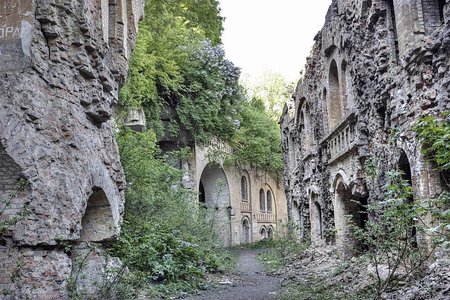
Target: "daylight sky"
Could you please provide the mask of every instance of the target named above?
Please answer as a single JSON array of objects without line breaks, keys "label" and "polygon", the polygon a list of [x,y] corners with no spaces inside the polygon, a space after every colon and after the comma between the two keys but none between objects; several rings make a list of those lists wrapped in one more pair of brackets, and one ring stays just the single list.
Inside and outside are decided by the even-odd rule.
[{"label": "daylight sky", "polygon": [[222,15],[226,18],[224,26],[223,42],[227,58],[234,62],[234,64],[242,68],[243,73],[250,77],[249,80],[255,80],[266,70],[281,72],[288,81],[299,80],[299,73],[305,63],[313,43],[313,38],[323,25],[328,7],[332,0],[220,0]]}]

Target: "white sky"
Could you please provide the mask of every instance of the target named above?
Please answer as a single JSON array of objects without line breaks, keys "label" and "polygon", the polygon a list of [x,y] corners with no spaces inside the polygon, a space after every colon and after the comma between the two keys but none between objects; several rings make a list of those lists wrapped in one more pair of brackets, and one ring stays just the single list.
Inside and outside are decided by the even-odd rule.
[{"label": "white sky", "polygon": [[257,80],[263,72],[269,70],[279,72],[289,81],[298,80],[300,71],[304,65],[313,43],[313,39],[316,34],[323,26],[327,10],[332,0],[220,0],[222,14],[225,18],[223,42],[227,58],[242,69],[243,74],[250,77],[251,81]]}]

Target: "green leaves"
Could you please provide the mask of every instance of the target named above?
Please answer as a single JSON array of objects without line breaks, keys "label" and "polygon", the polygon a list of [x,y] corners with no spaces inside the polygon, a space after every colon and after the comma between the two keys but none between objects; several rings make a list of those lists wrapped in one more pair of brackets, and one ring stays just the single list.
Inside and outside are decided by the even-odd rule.
[{"label": "green leaves", "polygon": [[428,115],[421,118],[414,128],[414,130],[418,135],[423,145],[423,152],[437,163],[442,170],[450,170],[450,113],[447,112],[442,114],[439,118],[434,116]]},{"label": "green leaves", "polygon": [[265,170],[275,176],[280,175],[284,166],[281,151],[281,135],[277,124],[264,109],[261,101],[257,99],[252,100],[243,104],[239,113],[240,127],[234,136],[231,144],[234,150],[234,161],[239,164],[249,164],[253,167]]}]

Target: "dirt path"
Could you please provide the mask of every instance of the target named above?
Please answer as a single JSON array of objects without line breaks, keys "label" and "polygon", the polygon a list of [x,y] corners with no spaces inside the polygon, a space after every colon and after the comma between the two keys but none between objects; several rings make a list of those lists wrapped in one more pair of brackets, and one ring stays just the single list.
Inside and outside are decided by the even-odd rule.
[{"label": "dirt path", "polygon": [[278,299],[278,295],[281,287],[280,284],[281,279],[271,276],[266,275],[263,270],[261,263],[257,260],[256,256],[262,250],[255,250],[243,249],[238,251],[239,258],[237,267],[238,283],[228,283],[222,284],[218,287],[208,291],[206,291],[201,295],[189,298],[189,300],[261,300]]}]

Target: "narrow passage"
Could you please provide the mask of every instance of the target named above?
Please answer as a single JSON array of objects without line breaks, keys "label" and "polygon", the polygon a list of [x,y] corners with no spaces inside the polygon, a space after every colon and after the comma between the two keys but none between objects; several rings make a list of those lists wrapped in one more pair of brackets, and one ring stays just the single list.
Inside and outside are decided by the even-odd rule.
[{"label": "narrow passage", "polygon": [[281,278],[266,275],[261,264],[257,259],[257,255],[263,250],[257,249],[242,249],[237,251],[239,258],[237,266],[238,282],[235,284],[224,284],[214,289],[205,292],[198,296],[187,298],[191,300],[257,300],[278,299],[279,294],[281,287]]}]

